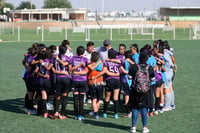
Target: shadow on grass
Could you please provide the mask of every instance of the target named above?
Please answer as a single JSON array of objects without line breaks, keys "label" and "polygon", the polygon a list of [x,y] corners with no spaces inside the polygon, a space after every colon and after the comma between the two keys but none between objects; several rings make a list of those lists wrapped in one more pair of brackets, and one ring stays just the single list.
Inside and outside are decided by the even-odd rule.
[{"label": "shadow on grass", "polygon": [[0,110],[11,112],[18,113],[24,113],[23,109],[24,107],[24,99],[22,98],[19,98],[15,99],[10,99],[4,100],[0,100]]},{"label": "shadow on grass", "polygon": [[83,120],[83,123],[86,124],[91,124],[91,125],[103,127],[107,128],[120,129],[118,130],[129,131],[130,129],[130,127],[128,126],[121,125],[109,122],[105,122],[94,120],[90,120],[86,119],[88,120]]}]

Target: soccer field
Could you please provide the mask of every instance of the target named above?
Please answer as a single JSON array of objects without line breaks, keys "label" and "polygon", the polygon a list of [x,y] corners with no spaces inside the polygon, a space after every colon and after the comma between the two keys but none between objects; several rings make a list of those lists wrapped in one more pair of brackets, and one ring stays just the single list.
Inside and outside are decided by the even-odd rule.
[{"label": "soccer field", "polygon": [[[97,121],[87,114],[92,110],[91,104],[84,106],[86,119],[82,121],[73,120],[73,107],[71,93],[68,99],[68,104],[66,113],[70,118],[62,120],[57,119],[55,120],[48,119],[38,116],[27,115],[23,111],[25,88],[25,84],[21,77],[21,73],[23,69],[22,62],[23,56],[27,49],[32,43],[28,42],[18,43],[11,43],[1,42],[0,45],[0,107],[0,133],[8,133],[12,132],[17,133],[52,133],[56,132],[63,133],[123,133],[128,133],[131,125],[131,119],[123,118],[124,107],[121,105],[119,112],[119,119],[114,119],[112,111],[114,106],[109,106],[108,119],[101,118]],[[178,68],[173,86],[175,93],[175,98],[176,108],[174,111],[166,112],[157,116],[150,117],[148,126],[151,133],[199,133],[200,120],[200,95],[199,97],[200,91],[199,87],[200,85],[199,78],[200,68],[199,70],[200,62],[199,63],[200,55],[200,41],[196,40],[188,41],[190,40],[179,40],[173,41],[169,41],[170,46],[174,48],[175,52],[175,56]],[[112,41],[112,46],[117,49],[119,44],[122,43],[127,44],[127,50],[132,43],[139,43],[140,48],[145,44],[151,44],[152,46],[153,40],[148,40],[142,41],[138,40],[132,41]],[[70,45],[75,52],[76,47],[80,45],[86,46],[86,42],[82,41],[71,41]],[[139,116],[137,127],[137,132],[142,132],[141,118]],[[44,42],[47,46],[52,44],[59,45],[61,41],[57,42]],[[101,46],[103,41],[94,41],[96,46]],[[100,114],[102,111],[102,105],[101,107]]]}]

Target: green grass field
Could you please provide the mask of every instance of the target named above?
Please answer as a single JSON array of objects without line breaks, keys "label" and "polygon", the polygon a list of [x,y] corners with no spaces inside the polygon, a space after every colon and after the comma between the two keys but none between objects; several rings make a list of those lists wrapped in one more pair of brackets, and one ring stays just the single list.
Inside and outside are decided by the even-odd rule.
[{"label": "green grass field", "polygon": [[[112,112],[112,106],[110,106],[110,112],[107,119],[100,118],[98,121],[89,116],[88,112],[92,109],[90,104],[84,107],[85,109],[85,120],[79,121],[73,119],[73,113],[72,96],[69,97],[69,104],[66,112],[70,118],[63,120],[58,120],[45,119],[38,116],[26,115],[23,111],[25,89],[25,85],[21,77],[21,73],[23,68],[22,63],[23,55],[28,47],[30,47],[32,43],[28,42],[18,43],[2,43],[1,41],[0,46],[0,110],[0,133],[8,133],[12,132],[17,133],[47,133],[51,132],[68,133],[117,133],[128,133],[131,125],[131,119],[123,118],[124,112],[123,114],[124,108],[121,106],[118,120],[114,120]],[[194,41],[181,40],[177,41],[169,41],[170,45],[175,49],[175,56],[178,67],[174,83],[176,110],[162,114],[149,118],[149,128],[152,133],[199,133],[200,120],[200,91],[199,87],[200,85],[199,78],[200,68],[199,70],[200,62],[199,63],[200,55],[200,41]],[[112,41],[112,47],[117,48],[119,43],[125,43],[129,49],[130,44],[137,42],[140,47],[147,43],[152,44],[152,40],[138,41]],[[86,46],[86,42],[82,41],[72,41],[71,46],[74,51],[77,46],[82,45]],[[138,132],[142,132],[141,118],[139,116],[137,128]],[[43,42],[47,45],[56,44],[54,45],[59,45],[61,41],[57,42]],[[96,46],[102,45],[102,41],[95,41]]]}]

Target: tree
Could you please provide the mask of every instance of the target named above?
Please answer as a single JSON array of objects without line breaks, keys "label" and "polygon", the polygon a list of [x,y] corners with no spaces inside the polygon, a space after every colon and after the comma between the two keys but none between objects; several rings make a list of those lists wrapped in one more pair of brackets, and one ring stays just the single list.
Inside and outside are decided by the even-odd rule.
[{"label": "tree", "polygon": [[12,11],[14,9],[14,5],[11,3],[4,3],[2,6],[2,8],[0,8],[0,14],[3,14],[3,9],[6,8],[10,8]]},{"label": "tree", "polygon": [[44,7],[42,8],[72,8],[71,3],[67,0],[45,0],[44,3]]},{"label": "tree", "polygon": [[[31,5],[29,1],[22,1],[21,3],[16,9],[20,10],[21,9],[26,9],[24,8],[28,9],[31,9]],[[35,9],[36,7],[33,3],[32,5],[32,9]]]}]

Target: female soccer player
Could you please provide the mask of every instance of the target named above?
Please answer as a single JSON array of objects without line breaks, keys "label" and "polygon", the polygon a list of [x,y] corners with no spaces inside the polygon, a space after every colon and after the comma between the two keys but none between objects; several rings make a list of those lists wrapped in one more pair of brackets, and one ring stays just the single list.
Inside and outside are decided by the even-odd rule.
[{"label": "female soccer player", "polygon": [[[70,58],[67,56],[65,54],[67,50],[67,47],[62,45],[59,48],[59,54],[54,61],[54,67],[52,69],[53,71],[56,75],[56,98],[54,100],[54,118],[58,117],[60,119],[65,119],[68,117],[66,116],[65,115],[66,107],[68,92],[70,92],[71,86],[71,77],[68,71],[69,71],[69,69],[68,67]],[[61,113],[58,112],[60,103],[61,103]]]}]

